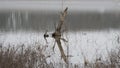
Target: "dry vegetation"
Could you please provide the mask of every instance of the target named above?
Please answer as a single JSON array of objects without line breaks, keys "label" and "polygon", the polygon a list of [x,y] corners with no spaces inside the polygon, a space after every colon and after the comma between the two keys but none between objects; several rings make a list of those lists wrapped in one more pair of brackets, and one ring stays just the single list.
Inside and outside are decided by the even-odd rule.
[{"label": "dry vegetation", "polygon": [[[56,63],[58,64],[52,63],[48,64],[46,60],[46,58],[48,58],[51,56],[45,56],[44,50],[47,48],[39,45],[34,48],[33,48],[30,46],[26,47],[23,45],[22,45],[19,47],[12,46],[4,47],[1,45],[0,50],[0,68],[66,68],[67,66],[66,64],[60,63]],[[109,55],[107,59],[105,60],[104,60],[101,58],[100,57],[96,58],[97,59],[93,62],[89,62],[87,61],[86,60],[84,64],[75,64],[75,65],[71,63],[69,63],[69,68],[119,68],[120,66],[120,48],[117,48],[119,49],[113,50],[110,52],[108,52],[108,56]]]},{"label": "dry vegetation", "polygon": [[14,47],[10,46],[6,47],[1,46],[0,49],[0,68],[50,68],[51,65],[47,64],[46,59],[48,57],[50,56],[48,56],[46,57],[43,53],[43,52],[45,48],[46,47],[43,47],[39,46],[33,49],[33,48],[29,46],[27,47],[26,47],[23,45],[19,47],[16,47],[12,46]]}]

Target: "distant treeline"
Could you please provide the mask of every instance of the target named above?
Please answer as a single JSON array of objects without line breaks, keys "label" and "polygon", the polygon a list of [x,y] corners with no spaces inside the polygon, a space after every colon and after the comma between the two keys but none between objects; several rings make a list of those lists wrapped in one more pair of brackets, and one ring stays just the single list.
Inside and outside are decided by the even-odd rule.
[{"label": "distant treeline", "polygon": [[[26,30],[41,31],[46,29],[53,30],[54,28],[54,24],[59,22],[59,12],[55,12],[55,13],[50,12],[50,13],[42,11],[43,12],[20,12],[17,11],[13,12],[0,12],[0,30],[5,31],[9,31]],[[87,11],[81,11],[79,12],[68,12],[68,14],[67,18],[65,22],[66,22],[65,26],[67,26],[67,27],[70,31],[77,30],[105,30],[110,28],[115,29],[116,29],[120,28],[120,12],[114,12],[116,11],[112,12],[113,11],[109,12],[107,10],[107,12]]]}]

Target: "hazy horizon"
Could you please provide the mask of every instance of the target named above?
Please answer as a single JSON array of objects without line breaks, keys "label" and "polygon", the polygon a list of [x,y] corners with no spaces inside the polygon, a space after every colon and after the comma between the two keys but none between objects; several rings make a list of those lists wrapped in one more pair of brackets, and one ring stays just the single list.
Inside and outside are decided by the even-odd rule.
[{"label": "hazy horizon", "polygon": [[[62,8],[62,1],[60,0],[61,1],[51,0],[52,1],[44,0],[46,1],[40,0],[42,1],[38,0],[40,1],[36,0],[35,1],[31,0],[30,1],[28,0],[21,0],[23,1],[19,0],[12,0],[8,1],[6,0],[4,1],[0,0],[0,9],[1,9],[0,11],[7,10],[33,10],[31,11],[36,10],[36,11],[39,10],[55,10],[60,11]],[[80,0],[71,1],[73,0],[66,0],[68,1],[64,1],[63,5],[64,9],[65,7],[69,7],[69,11],[73,11],[88,10],[96,10],[104,12],[102,11],[107,10],[120,10],[117,8],[120,8],[120,4],[119,1],[115,0],[117,1],[109,0],[111,1],[107,0],[101,0],[103,1],[99,0],[100,1],[96,0],[89,0],[91,1],[84,0],[86,1]]]}]

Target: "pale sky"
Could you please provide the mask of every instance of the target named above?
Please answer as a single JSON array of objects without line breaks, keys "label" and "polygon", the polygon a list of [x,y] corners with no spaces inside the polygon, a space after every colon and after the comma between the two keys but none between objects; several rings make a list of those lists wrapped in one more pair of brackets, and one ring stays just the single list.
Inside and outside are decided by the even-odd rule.
[{"label": "pale sky", "polygon": [[[28,0],[30,1],[26,0],[26,1],[24,0],[20,1],[22,0],[17,1],[19,0],[8,0],[10,1],[4,0],[5,1],[1,0],[0,1],[0,11],[3,10],[61,10],[62,6],[62,0],[58,1],[59,0],[48,0],[50,1],[46,0],[47,1],[43,0],[42,1],[38,0],[33,0],[35,1],[31,0],[32,1]],[[64,4],[63,7],[67,7],[66,6],[70,8],[70,10],[97,10],[104,11],[106,9],[114,9],[119,10],[120,6],[119,0],[118,1],[116,0],[88,0],[90,1],[86,0],[82,1],[84,0],[64,0]]]}]

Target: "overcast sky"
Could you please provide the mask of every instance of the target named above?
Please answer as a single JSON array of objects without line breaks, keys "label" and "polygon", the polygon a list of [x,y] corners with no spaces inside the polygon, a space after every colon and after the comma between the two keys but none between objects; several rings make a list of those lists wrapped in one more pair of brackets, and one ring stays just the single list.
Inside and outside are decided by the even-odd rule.
[{"label": "overcast sky", "polygon": [[[45,9],[50,10],[62,10],[59,8],[63,8],[62,7],[62,0],[48,0],[50,1],[46,0],[47,1],[43,0],[33,0],[35,1],[31,0],[25,0],[27,1],[23,0],[8,0],[10,1],[4,0],[5,1],[1,0],[0,1],[0,11],[3,10],[15,10],[13,9],[18,10],[24,10],[22,9],[27,10],[47,10]],[[106,9],[117,9],[117,11],[119,7],[120,9],[120,5],[119,0],[118,1],[116,0],[88,0],[90,1],[86,0],[82,1],[84,0],[64,0],[64,4],[63,6],[66,7],[66,6],[70,8],[70,10],[97,10],[104,11]]]},{"label": "overcast sky", "polygon": [[[62,0],[0,0],[0,1],[62,1]],[[74,0],[74,1],[115,1],[115,0]],[[63,0],[63,1],[73,1],[73,0]],[[117,1],[117,0],[116,1]]]}]

